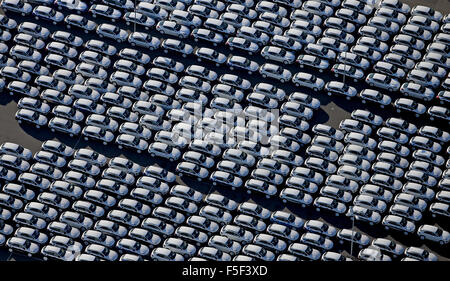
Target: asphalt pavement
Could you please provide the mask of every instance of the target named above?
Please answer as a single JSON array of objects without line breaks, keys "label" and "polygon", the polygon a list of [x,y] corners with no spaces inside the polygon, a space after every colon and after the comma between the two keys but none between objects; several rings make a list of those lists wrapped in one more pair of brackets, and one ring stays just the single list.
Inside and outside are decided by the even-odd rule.
[{"label": "asphalt pavement", "polygon": [[450,0],[402,0],[402,2],[411,6],[412,7],[416,5],[425,5],[431,7],[436,10],[439,11],[445,15],[450,13]]},{"label": "asphalt pavement", "polygon": [[[153,159],[146,154],[139,154],[126,150],[120,150],[115,146],[105,146],[99,143],[90,141],[88,142],[78,137],[74,138],[58,133],[53,133],[47,128],[37,129],[28,125],[19,125],[14,117],[17,107],[18,98],[2,93],[0,97],[0,143],[9,141],[18,143],[35,152],[39,151],[42,142],[51,139],[56,139],[75,148],[89,147],[108,157],[123,156],[143,166],[147,166],[151,164],[157,164],[173,171],[176,164],[157,159]],[[398,113],[391,107],[385,110],[370,104],[362,104],[359,98],[349,101],[341,97],[329,97],[324,92],[319,93],[297,88],[291,83],[282,84],[274,80],[268,81],[283,89],[288,93],[299,91],[307,93],[319,99],[322,105],[310,122],[311,128],[314,124],[325,123],[337,128],[342,120],[350,117],[350,113],[355,109],[368,109],[384,118],[393,117],[403,117],[420,126],[426,124],[438,124],[447,128],[448,124],[432,123],[426,118],[416,118],[412,115]],[[319,219],[339,228],[352,228],[352,222],[349,218],[336,217],[332,214],[316,212],[312,207],[304,209],[289,203],[285,204],[277,198],[268,200],[259,195],[232,191],[223,187],[215,187],[209,183],[196,181],[177,177],[177,183],[185,184],[190,186],[206,195],[210,193],[220,193],[238,202],[252,201],[272,211],[277,210],[286,210],[306,219]],[[425,243],[414,236],[409,237],[393,231],[386,231],[380,226],[375,227],[356,222],[355,228],[372,237],[389,237],[407,246],[417,246],[428,249],[437,254],[441,260],[448,260],[449,256],[445,249],[437,244],[430,242]],[[444,13],[450,13],[450,0],[414,1],[404,0],[404,2],[412,5],[421,4],[429,5]],[[301,69],[296,65],[291,65],[287,67],[293,73],[300,71],[311,72],[327,81],[343,79],[336,78],[329,73],[320,74],[313,70]],[[257,72],[253,75],[243,74],[243,77],[251,81],[253,85],[264,80]],[[23,17],[9,13],[8,16],[14,19],[19,23],[25,21],[37,22],[33,17]],[[208,64],[209,68],[219,74],[230,73],[230,69],[223,67],[217,68],[212,64]],[[73,29],[70,31],[86,40],[92,38],[97,38],[96,34],[87,35],[78,30]],[[199,64],[192,56],[187,58],[176,57],[186,66],[190,64]],[[149,53],[152,58],[160,55],[169,56],[160,49]],[[0,249],[0,260],[6,260],[11,256],[8,252]],[[360,90],[367,86],[364,82],[356,83],[350,82],[348,83]],[[261,65],[265,60],[259,55],[255,55],[251,58]],[[349,244],[338,245],[344,253],[349,253],[350,249]],[[212,47],[205,42],[195,42],[187,40],[192,45]],[[110,40],[104,40],[114,44],[118,50],[126,46],[131,47],[127,44],[117,44]],[[145,31],[159,38],[164,37],[154,30]],[[44,25],[53,32],[57,28],[50,23]],[[96,23],[109,22],[104,18],[95,18]],[[228,49],[221,48],[219,51],[227,55],[231,53]],[[440,224],[449,226],[448,221],[435,220]],[[26,259],[26,257],[12,255],[14,260]],[[121,28],[130,30],[130,26],[120,25]],[[390,93],[393,100],[400,95]],[[353,255],[357,254],[360,249],[354,249]]]}]

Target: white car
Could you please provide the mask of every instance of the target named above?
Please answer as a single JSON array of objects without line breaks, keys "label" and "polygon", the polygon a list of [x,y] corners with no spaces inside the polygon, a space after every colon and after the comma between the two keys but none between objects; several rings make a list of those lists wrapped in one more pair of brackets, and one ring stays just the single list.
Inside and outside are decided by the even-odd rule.
[{"label": "white car", "polygon": [[14,12],[19,13],[23,16],[29,15],[32,11],[33,7],[28,3],[24,1],[20,0],[6,0],[1,2],[1,6],[2,8],[5,12],[9,10],[10,11]]},{"label": "white car", "polygon": [[156,30],[158,31],[162,34],[167,34],[175,36],[181,38],[186,38],[188,37],[190,33],[190,29],[186,26],[185,25],[181,25],[174,21],[164,20],[157,23]]},{"label": "white car", "polygon": [[318,91],[323,89],[325,84],[324,80],[313,75],[305,72],[298,72],[292,77],[292,81],[297,87],[302,86],[306,87],[311,88],[315,91]]},{"label": "white car", "polygon": [[161,44],[161,40],[147,33],[141,32],[131,32],[128,36],[128,37],[127,41],[133,46],[138,46],[150,49],[150,50],[154,50],[158,48]]},{"label": "white car", "polygon": [[384,226],[386,230],[393,229],[401,231],[406,235],[409,233],[413,233],[415,230],[415,224],[412,222],[403,217],[402,217],[395,215],[388,215],[383,218],[382,224],[384,225]]},{"label": "white car", "polygon": [[431,241],[438,242],[442,245],[446,244],[450,242],[450,233],[447,231],[439,227],[433,225],[423,224],[425,225],[422,225],[417,229],[417,233],[422,240],[426,239]]},{"label": "white car", "polygon": [[[46,6],[40,5],[34,8],[32,13],[35,17],[36,20],[42,19],[51,21],[55,25],[63,21],[64,17],[64,13],[58,12],[52,8]],[[56,1],[57,2],[60,0]]]},{"label": "white car", "polygon": [[[347,100],[349,100],[357,95],[357,89],[353,87],[338,81],[329,81],[325,86],[325,90],[329,96],[336,94],[344,95],[345,96]],[[331,69],[334,70],[336,69]]]},{"label": "white car", "polygon": [[414,78],[411,82],[407,82],[402,84],[400,88],[400,92],[404,94],[405,96],[409,96],[421,99],[427,101],[428,101],[432,100],[435,96],[435,94],[433,90],[427,87],[417,83],[416,83],[412,81],[416,81]]},{"label": "white car", "polygon": [[272,60],[286,64],[292,64],[295,60],[295,55],[294,53],[290,51],[286,51],[286,50],[280,47],[274,46],[265,46],[261,51],[261,55],[267,60]]},{"label": "white car", "polygon": [[393,91],[398,91],[400,88],[400,82],[396,79],[383,74],[377,73],[371,73],[365,78],[366,83],[373,87],[378,87],[382,89],[386,89],[392,92]]},{"label": "white car", "polygon": [[97,34],[101,37],[107,37],[116,40],[120,43],[126,41],[128,36],[128,32],[114,25],[104,23],[97,26],[96,30]]}]

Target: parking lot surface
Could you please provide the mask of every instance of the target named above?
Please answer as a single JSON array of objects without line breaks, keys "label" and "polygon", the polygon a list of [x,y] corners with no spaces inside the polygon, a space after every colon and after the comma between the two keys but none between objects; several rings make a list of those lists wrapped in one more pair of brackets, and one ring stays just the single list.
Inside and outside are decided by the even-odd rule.
[{"label": "parking lot surface", "polygon": [[[168,171],[177,174],[176,181],[170,184],[171,188],[175,184],[185,185],[201,193],[204,197],[210,194],[219,194],[238,203],[248,202],[255,203],[271,212],[284,211],[291,213],[305,220],[319,220],[339,229],[352,229],[368,236],[370,240],[378,238],[387,238],[405,247],[418,247],[436,255],[438,260],[446,260],[450,258],[445,248],[436,242],[420,239],[416,232],[406,235],[400,231],[391,229],[387,230],[380,224],[373,226],[365,222],[351,219],[342,214],[338,216],[324,209],[318,210],[312,206],[303,207],[299,204],[281,201],[278,193],[287,186],[284,182],[289,176],[283,177],[283,183],[277,186],[278,194],[268,199],[258,192],[246,193],[247,189],[242,186],[236,190],[219,184],[214,186],[209,178],[200,181],[188,176],[178,176],[177,165],[181,160],[170,162],[167,158],[153,157],[146,151],[139,153],[129,149],[120,149],[113,143],[106,145],[92,139],[86,141],[81,135],[73,137],[63,133],[53,132],[46,126],[38,128],[25,122],[18,124],[15,115],[18,110],[18,102],[23,96],[7,94],[6,88],[0,95],[0,122],[1,126],[0,143],[13,142],[31,150],[33,154],[40,152],[43,141],[56,140],[74,149],[89,148],[111,159],[115,157],[122,157],[128,159],[144,168],[153,165],[161,166]],[[59,30],[68,31],[81,38],[85,42],[90,39],[102,40],[114,46],[118,51],[124,48],[135,48],[150,56],[151,60],[159,56],[167,56],[183,64],[186,69],[190,65],[202,65],[215,72],[220,76],[227,73],[234,73],[249,81],[253,86],[262,82],[269,83],[284,91],[288,95],[294,92],[302,92],[320,101],[320,108],[314,111],[306,133],[313,138],[315,133],[310,129],[317,124],[326,124],[338,130],[342,120],[350,118],[353,111],[359,109],[367,110],[386,120],[392,117],[402,118],[414,124],[419,128],[423,126],[434,126],[449,132],[448,120],[430,120],[428,114],[424,114],[419,117],[405,111],[398,112],[392,104],[383,108],[371,102],[364,103],[358,95],[350,100],[336,94],[328,95],[325,90],[317,91],[304,87],[299,87],[290,81],[282,83],[274,79],[264,78],[257,71],[251,74],[239,69],[230,70],[226,65],[218,66],[203,59],[200,63],[195,55],[190,55],[185,58],[171,51],[165,53],[161,47],[152,51],[139,47],[133,47],[127,42],[119,43],[107,38],[100,38],[96,32],[85,33],[79,29],[37,20],[31,15],[23,16],[9,11],[4,14],[18,23],[31,22],[40,24],[52,33]],[[223,45],[214,48],[211,43],[200,40],[196,42],[190,37],[181,41],[193,46],[213,48],[228,57],[232,55],[244,56],[260,65],[271,63],[279,65],[293,73],[302,72],[313,74],[327,82],[332,81],[344,81],[358,92],[371,87],[363,80],[355,81],[348,77],[336,77],[329,69],[320,74],[316,69],[308,67],[300,68],[297,62],[286,65],[266,59],[258,52],[250,56],[245,52],[237,49],[231,50]],[[415,223],[416,229],[423,224],[436,225],[448,231],[449,219],[441,214],[432,218],[429,205],[438,201],[433,197],[425,206],[422,219]],[[339,243],[338,237],[332,237],[333,247],[329,251],[338,252],[357,261],[361,249],[357,245],[351,246],[349,242]],[[412,7],[419,4],[427,5],[436,9],[445,15],[450,12],[450,1],[445,0],[427,1],[414,1],[404,0]],[[23,260],[29,259],[21,254],[10,254],[5,247],[0,249],[0,260]],[[159,33],[154,27],[147,30],[137,25],[137,30],[161,39],[177,37]],[[398,91],[391,91],[375,88],[383,94],[391,97],[392,101],[404,96]],[[107,19],[99,16],[95,18],[89,12],[82,15],[98,24],[111,22]],[[114,24],[129,33],[134,31],[133,24],[127,26],[121,18]],[[431,101],[415,100],[423,104],[428,108],[432,106],[443,106],[434,97]],[[302,146],[296,153],[305,160],[310,156],[305,152],[311,143]],[[447,147],[449,143],[447,139],[439,153],[448,161]],[[375,133],[380,125],[367,134],[378,142],[382,139]],[[107,71],[109,76],[115,69],[111,66],[120,58],[111,55],[112,62]],[[382,213],[382,218],[389,214],[389,208],[394,204],[388,200],[387,207]],[[443,89],[443,78],[434,90],[436,94]],[[4,42],[10,50],[16,44],[12,39]],[[410,144],[411,154],[406,157],[410,163],[415,160],[411,156],[415,149]],[[198,210],[209,204],[203,201],[197,203]],[[209,104],[214,97],[211,93],[205,92]],[[250,104],[245,98],[241,103],[243,109]],[[64,9],[60,11],[66,16],[72,14],[70,10]],[[94,220],[106,219],[107,210],[104,214]],[[291,253],[283,249],[276,256]],[[394,257],[387,254],[392,259],[403,259],[405,255]],[[152,130],[151,143],[158,130]],[[70,167],[61,167],[62,172],[70,171]],[[401,176],[399,180],[404,184],[409,181]],[[140,76],[143,82],[149,78],[144,74]],[[432,187],[434,192],[441,191],[436,185]],[[144,66],[146,70],[154,66],[150,63]],[[346,208],[353,205],[351,200],[345,204]],[[313,198],[319,197],[319,192],[313,192]],[[308,231],[298,229],[300,236]],[[10,30],[13,37],[17,34],[17,30]],[[287,243],[300,243],[300,238]],[[223,159],[219,156],[215,159],[215,164]],[[352,194],[353,199],[359,194],[359,190]],[[268,226],[271,222],[266,217],[264,221]],[[77,64],[81,62],[76,55],[74,59]],[[175,82],[172,86],[177,90],[180,88]],[[374,153],[380,153],[379,148],[373,148]],[[235,216],[241,214],[235,210],[231,212]],[[248,227],[255,234],[268,231],[255,231]],[[156,247],[162,247],[164,237]],[[78,54],[87,49],[77,48]],[[312,247],[319,250],[322,254],[326,251],[317,247]],[[47,50],[41,50],[43,57],[47,54]],[[355,42],[360,35],[354,32]],[[171,195],[163,194],[164,201]],[[421,58],[426,54],[425,49],[420,54]],[[133,182],[129,187],[130,190],[136,186]],[[304,52],[300,51],[295,53],[296,57]],[[449,168],[442,164],[442,171]],[[40,259],[44,256],[38,254],[35,258]],[[178,78],[185,74],[177,72]],[[97,181],[101,179],[99,175],[94,177]],[[13,225],[14,221],[10,220],[6,223]],[[369,70],[364,73],[364,78],[368,73],[373,71]],[[147,253],[143,258],[151,259]],[[279,102],[279,109],[285,100]],[[212,174],[215,166],[208,171]],[[58,68],[51,66],[52,72]],[[401,192],[393,191],[394,196]],[[245,176],[243,182],[251,177]],[[0,181],[2,187],[7,183]],[[334,160],[336,167],[341,166]],[[389,40],[389,47],[394,44]],[[253,91],[246,91],[247,96]],[[448,109],[448,102],[443,105]],[[410,134],[409,139],[417,134]],[[327,174],[321,172],[325,179]],[[329,62],[331,66],[337,62]],[[403,172],[409,171],[407,166]],[[321,183],[319,190],[325,185]],[[179,225],[187,225],[185,221]],[[76,241],[83,242],[80,237]],[[291,166],[291,172],[296,166]],[[353,47],[356,43],[349,43]],[[46,39],[45,43],[52,42]],[[32,159],[29,164],[35,163]],[[440,175],[436,178],[445,178]],[[208,244],[203,242],[202,247]],[[198,253],[190,256],[199,256]],[[186,218],[191,214],[186,213]],[[450,68],[446,68],[446,74]],[[334,171],[328,174],[338,173]]]}]

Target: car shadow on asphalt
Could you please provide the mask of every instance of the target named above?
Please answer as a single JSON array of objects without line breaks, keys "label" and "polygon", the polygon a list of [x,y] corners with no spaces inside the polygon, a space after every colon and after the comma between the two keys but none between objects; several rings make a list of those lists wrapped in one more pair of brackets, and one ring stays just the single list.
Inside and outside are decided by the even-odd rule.
[{"label": "car shadow on asphalt", "polygon": [[4,91],[1,93],[0,94],[0,105],[6,105],[10,103],[14,98],[14,97],[8,94]]}]

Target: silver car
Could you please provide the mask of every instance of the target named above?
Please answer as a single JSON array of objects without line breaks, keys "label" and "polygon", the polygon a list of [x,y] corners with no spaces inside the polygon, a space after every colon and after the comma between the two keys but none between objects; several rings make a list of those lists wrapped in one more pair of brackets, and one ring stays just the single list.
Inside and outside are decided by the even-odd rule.
[{"label": "silver car", "polygon": [[298,72],[293,76],[292,81],[297,87],[302,86],[306,87],[311,88],[315,91],[322,90],[324,87],[324,80],[313,75],[308,73],[302,72]]},{"label": "silver car", "polygon": [[175,36],[181,38],[186,38],[189,36],[190,32],[189,28],[185,25],[181,25],[174,21],[164,20],[157,23],[156,30],[157,30],[162,34],[167,34]]},{"label": "silver car", "polygon": [[377,73],[371,73],[365,78],[366,83],[373,87],[375,86],[384,89],[386,89],[392,92],[393,91],[398,91],[400,88],[400,82],[396,79],[383,74]]},{"label": "silver car", "polygon": [[126,41],[126,40],[128,36],[128,32],[122,29],[121,29],[114,25],[104,23],[99,25],[98,25],[96,29],[97,34],[101,37],[107,37],[116,40],[120,43]]}]

